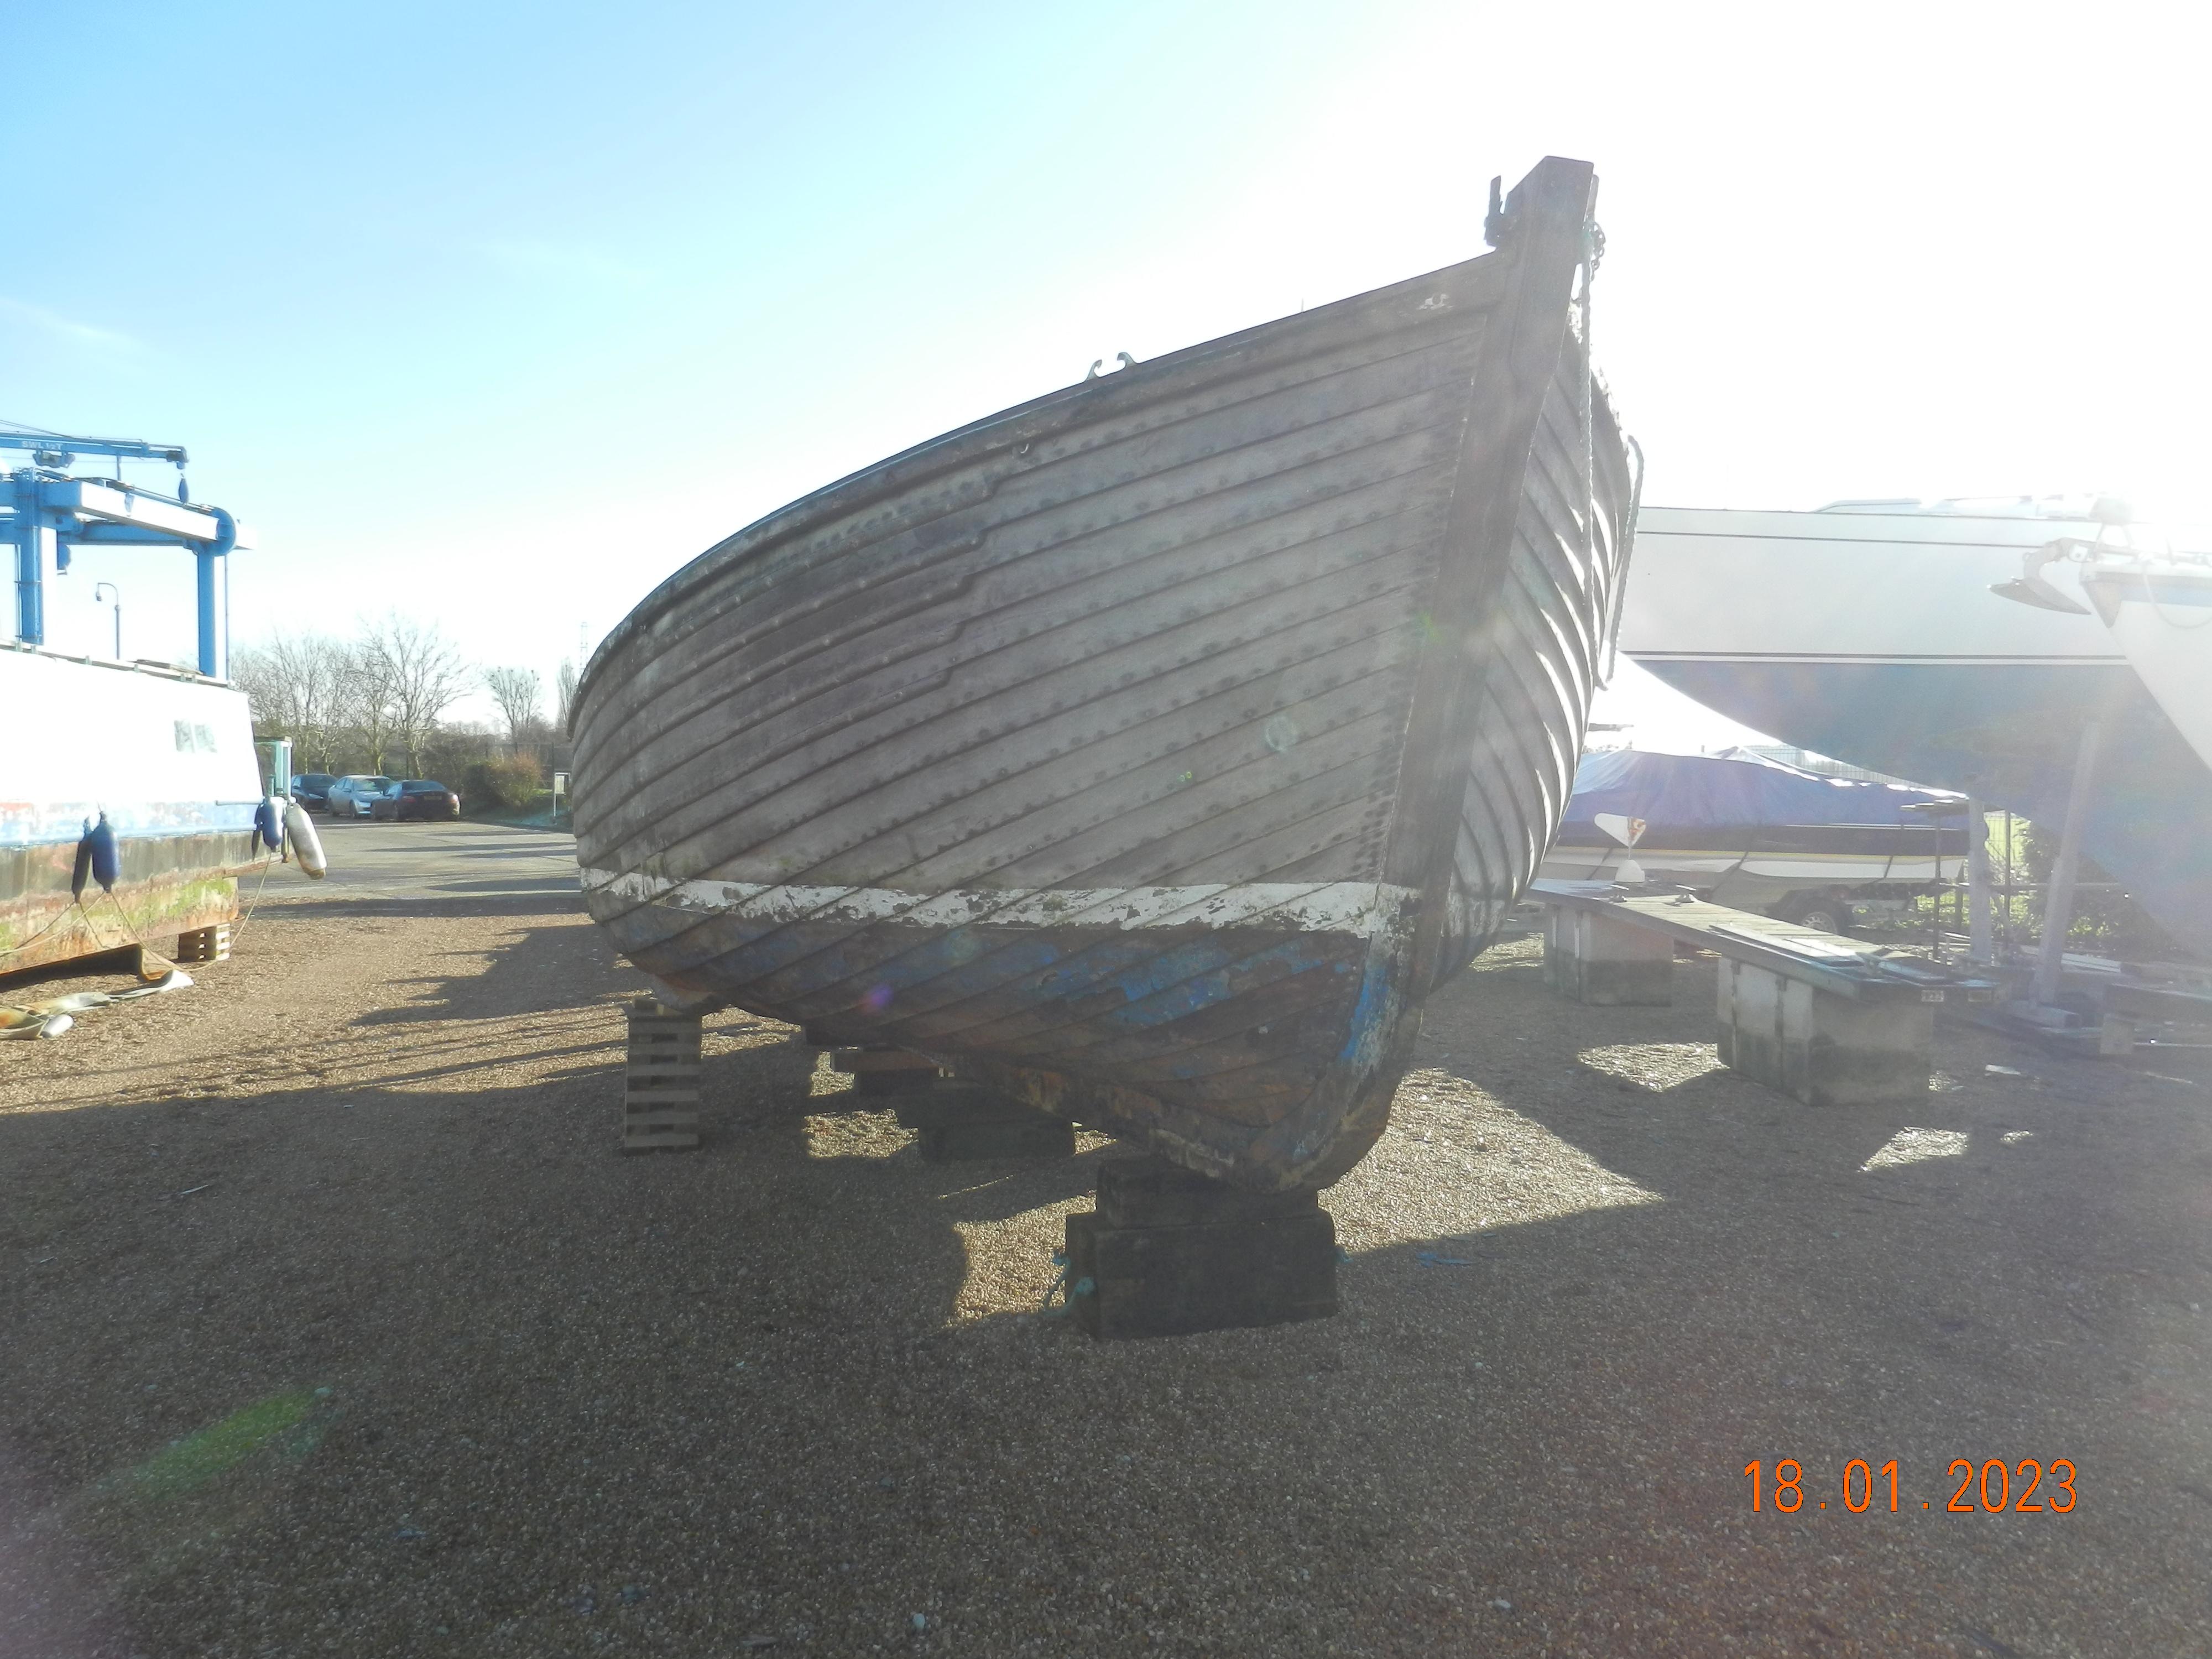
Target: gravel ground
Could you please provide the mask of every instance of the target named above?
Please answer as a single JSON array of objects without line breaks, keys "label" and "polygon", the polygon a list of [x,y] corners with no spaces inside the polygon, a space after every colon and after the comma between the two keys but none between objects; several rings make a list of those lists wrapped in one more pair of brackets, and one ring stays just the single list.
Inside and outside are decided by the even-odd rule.
[{"label": "gravel ground", "polygon": [[[1530,943],[1500,948],[1437,1002],[1384,1143],[1326,1199],[1348,1251],[1340,1317],[1300,1327],[1103,1346],[1036,1312],[1066,1212],[1086,1206],[1104,1141],[1057,1165],[924,1165],[888,1115],[864,1111],[786,1027],[727,1013],[708,1023],[709,1141],[696,1154],[617,1157],[619,1002],[636,984],[563,896],[487,893],[264,906],[233,957],[187,992],[88,1014],[66,1038],[0,1048],[0,1653],[27,1656],[965,1654],[2179,1654],[2211,1652],[2212,1065],[2063,1061],[1972,1031],[1946,1030],[1937,1088],[1908,1109],[1813,1113],[1717,1068],[1709,963],[1679,963],[1675,1009],[1580,1009],[1542,990]],[[2071,1460],[2074,1512],[1950,1513],[1952,1459]],[[1839,1481],[1849,1459],[1899,1462],[1899,1510],[1846,1511]],[[1803,1508],[1775,1512],[1774,1462],[1802,1463]]]}]

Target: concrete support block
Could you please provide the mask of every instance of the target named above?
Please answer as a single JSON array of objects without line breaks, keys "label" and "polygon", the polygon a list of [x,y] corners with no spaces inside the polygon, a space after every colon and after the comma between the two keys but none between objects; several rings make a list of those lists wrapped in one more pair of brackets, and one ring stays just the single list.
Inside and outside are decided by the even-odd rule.
[{"label": "concrete support block", "polygon": [[626,1011],[628,1028],[622,1146],[623,1152],[687,1150],[698,1146],[699,1084],[702,1062],[702,1017],[672,1011],[651,998],[633,999]]},{"label": "concrete support block", "polygon": [[1072,1157],[1075,1151],[1073,1125],[1007,1099],[976,1085],[955,1081],[939,1083],[924,1091],[902,1096],[896,1111],[901,1126],[919,1132],[921,1156],[927,1162],[953,1162],[1005,1158],[1048,1159]]},{"label": "concrete support block", "polygon": [[1854,999],[1742,962],[1724,958],[1720,964],[1718,1000],[1720,1059],[1746,1077],[1816,1106],[1899,1102],[1924,1097],[1929,1087],[1934,1026],[1934,1006],[1917,1000]]},{"label": "concrete support block", "polygon": [[1158,1160],[1113,1160],[1101,1166],[1097,1210],[1066,1218],[1069,1305],[1080,1328],[1100,1340],[1163,1336],[1325,1317],[1338,1311],[1334,1225],[1311,1188],[1266,1195],[1240,1192]]},{"label": "concrete support block", "polygon": [[1672,1003],[1673,941],[1665,934],[1587,910],[1551,905],[1546,908],[1545,963],[1547,981],[1555,990],[1573,1000],[1595,1006],[1667,1006]]}]

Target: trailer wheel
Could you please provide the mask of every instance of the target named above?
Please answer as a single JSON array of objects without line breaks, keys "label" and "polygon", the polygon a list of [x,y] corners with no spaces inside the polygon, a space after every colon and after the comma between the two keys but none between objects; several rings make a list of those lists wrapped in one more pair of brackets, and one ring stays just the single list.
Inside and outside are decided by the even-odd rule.
[{"label": "trailer wheel", "polygon": [[1850,908],[1846,902],[1816,895],[1791,897],[1778,911],[1779,918],[1814,930],[1847,935],[1850,932]]}]

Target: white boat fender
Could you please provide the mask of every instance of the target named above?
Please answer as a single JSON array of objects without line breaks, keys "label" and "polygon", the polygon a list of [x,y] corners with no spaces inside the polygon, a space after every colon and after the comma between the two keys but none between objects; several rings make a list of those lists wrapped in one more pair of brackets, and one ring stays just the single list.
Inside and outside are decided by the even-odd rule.
[{"label": "white boat fender", "polygon": [[316,831],[306,810],[295,800],[288,803],[283,813],[283,826],[300,869],[311,878],[321,880],[327,870],[326,860]]},{"label": "white boat fender", "polygon": [[254,822],[255,833],[263,844],[270,851],[280,851],[283,845],[283,837],[279,824],[277,810],[273,798],[264,796],[256,809]]}]

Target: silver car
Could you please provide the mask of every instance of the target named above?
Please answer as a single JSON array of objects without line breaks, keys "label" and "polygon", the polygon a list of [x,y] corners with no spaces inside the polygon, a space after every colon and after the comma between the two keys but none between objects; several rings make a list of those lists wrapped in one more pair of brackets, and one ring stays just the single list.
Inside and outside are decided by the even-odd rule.
[{"label": "silver car", "polygon": [[348,775],[329,786],[326,797],[328,811],[333,818],[366,818],[372,816],[374,799],[392,787],[395,781],[381,775]]}]

